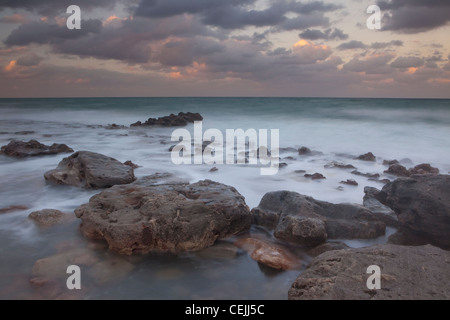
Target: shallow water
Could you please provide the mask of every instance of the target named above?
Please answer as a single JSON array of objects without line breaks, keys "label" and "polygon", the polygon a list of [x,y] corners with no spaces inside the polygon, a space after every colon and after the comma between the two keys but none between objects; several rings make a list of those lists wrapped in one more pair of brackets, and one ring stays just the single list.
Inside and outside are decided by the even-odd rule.
[{"label": "shallow water", "polygon": [[[250,209],[257,206],[262,196],[269,191],[289,190],[334,203],[345,202],[362,203],[364,186],[383,187],[381,183],[351,174],[351,170],[323,168],[332,160],[354,165],[360,172],[379,173],[385,178],[393,178],[382,174],[386,167],[381,164],[384,159],[405,159],[408,168],[427,161],[445,173],[450,172],[450,100],[280,99],[235,99],[181,98],[175,99],[0,99],[0,145],[6,145],[12,138],[23,140],[35,139],[44,144],[65,143],[77,151],[86,150],[104,154],[122,161],[131,160],[141,166],[135,173],[137,178],[158,172],[172,172],[193,182],[204,179],[210,179],[233,186],[244,196]],[[0,155],[0,209],[20,205],[29,208],[0,215],[0,299],[25,298],[171,299],[286,299],[288,288],[302,270],[273,273],[261,268],[245,252],[239,251],[235,258],[227,260],[204,259],[192,254],[179,256],[153,255],[133,259],[118,257],[104,249],[96,249],[80,235],[78,218],[48,229],[37,228],[27,217],[30,212],[47,208],[57,209],[72,215],[74,210],[98,192],[66,187],[45,185],[43,174],[57,165],[66,155],[60,155],[18,160]],[[220,170],[210,173],[211,165],[176,166],[172,164],[168,150],[173,143],[169,140],[174,128],[131,128],[112,130],[97,126],[115,123],[127,126],[139,120],[181,112],[200,112],[204,117],[203,128],[232,129],[280,129],[280,146],[295,148],[305,146],[322,153],[314,156],[303,157],[294,152],[282,152],[281,157],[289,166],[282,168],[276,176],[261,176],[259,168],[242,165],[214,165]],[[30,286],[33,266],[36,260],[81,247],[100,258],[117,262],[116,271],[122,267],[128,271],[116,280],[98,284],[91,265],[82,271],[85,287],[81,293],[74,294],[52,288],[47,290]],[[326,176],[327,180],[313,181],[305,178],[295,170],[304,170],[308,173],[320,172]],[[346,241],[349,246],[357,247],[386,242],[387,236],[373,241]],[[359,161],[352,158],[370,151],[378,157],[375,163]],[[359,183],[358,187],[342,185],[340,181],[352,178]],[[309,257],[300,250],[297,254],[306,265]]]}]

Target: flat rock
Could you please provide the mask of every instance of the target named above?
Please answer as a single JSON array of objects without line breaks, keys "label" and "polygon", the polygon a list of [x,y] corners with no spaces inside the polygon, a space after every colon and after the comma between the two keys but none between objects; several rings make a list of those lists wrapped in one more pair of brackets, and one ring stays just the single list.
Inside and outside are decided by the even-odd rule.
[{"label": "flat rock", "polygon": [[[292,285],[288,294],[289,300],[427,300],[450,299],[450,252],[429,245],[420,247],[398,246],[388,244],[365,248],[334,251],[326,252],[313,259],[306,271],[301,274]],[[381,290],[369,290],[366,285],[370,274],[365,273],[370,265],[378,265],[381,269]]]},{"label": "flat rock", "polygon": [[28,218],[32,219],[37,225],[46,227],[55,225],[63,220],[65,215],[61,211],[52,209],[43,209],[45,210],[35,211],[29,214]]},{"label": "flat rock", "polygon": [[50,146],[42,144],[35,140],[31,140],[27,142],[15,140],[13,140],[7,145],[1,147],[1,153],[2,153],[8,156],[19,158],[31,157],[49,155],[53,155],[61,153],[67,153],[74,152],[74,150],[64,144],[54,144]]},{"label": "flat rock", "polygon": [[79,151],[66,158],[61,161],[56,169],[49,171],[44,174],[46,181],[56,184],[60,184],[86,188],[90,189],[105,188],[120,184],[127,184],[133,182],[135,179],[133,168],[118,161],[110,157],[100,154],[87,151]]},{"label": "flat rock", "polygon": [[118,185],[104,191],[92,197],[89,202],[75,210],[76,216],[82,220],[81,230],[86,237],[92,239],[103,239],[107,241],[110,249],[128,255],[135,253],[197,251],[213,245],[216,240],[226,238],[249,229],[251,222],[251,215],[243,196],[239,194],[235,188],[208,180],[201,181],[193,184],[165,184],[155,185],[154,180],[149,178],[126,185]]}]

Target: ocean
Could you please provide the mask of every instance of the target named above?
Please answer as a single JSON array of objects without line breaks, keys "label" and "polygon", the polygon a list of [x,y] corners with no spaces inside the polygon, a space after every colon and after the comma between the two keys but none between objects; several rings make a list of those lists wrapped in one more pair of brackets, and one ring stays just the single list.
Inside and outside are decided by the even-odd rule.
[{"label": "ocean", "polygon": [[[334,203],[348,202],[362,204],[364,186],[383,187],[383,183],[352,174],[349,169],[325,168],[332,160],[353,165],[362,173],[379,173],[382,179],[396,178],[383,173],[387,168],[382,161],[396,159],[408,168],[426,162],[446,174],[450,172],[450,100],[392,99],[261,98],[67,98],[63,99],[0,99],[0,146],[7,145],[11,139],[27,140],[35,139],[44,144],[63,143],[78,151],[83,150],[97,152],[123,161],[130,160],[142,167],[135,170],[137,178],[159,172],[171,172],[192,182],[209,179],[233,186],[244,196],[249,207],[256,207],[264,194],[271,191],[289,190]],[[79,233],[77,218],[63,225],[43,230],[35,226],[27,217],[30,212],[47,208],[56,209],[70,213],[99,191],[47,185],[42,177],[45,172],[54,168],[67,154],[17,160],[0,155],[0,208],[23,205],[26,209],[0,215],[0,298],[35,297],[36,291],[28,284],[35,261],[71,246],[86,242]],[[187,254],[182,256],[152,255],[133,262],[133,270],[117,281],[94,285],[84,294],[83,298],[178,299],[201,299],[205,298],[234,299],[287,299],[287,291],[300,271],[296,270],[272,274],[264,271],[246,255],[242,254],[230,261],[209,261]],[[274,176],[262,176],[257,166],[241,165],[176,165],[172,163],[169,148],[175,143],[170,140],[175,128],[130,128],[130,123],[180,112],[198,112],[204,117],[202,130],[217,129],[224,133],[228,129],[278,129],[280,133],[280,162],[287,164]],[[386,241],[386,236],[372,241],[346,241],[351,246],[357,247]],[[377,158],[376,162],[365,162],[354,158],[371,151]],[[317,173],[323,174],[327,179],[317,181],[305,178],[304,173]],[[314,151],[308,156],[300,156],[296,150],[304,146]],[[339,182],[354,178],[359,186],[347,186]],[[125,125],[124,129],[109,129],[109,124]],[[184,127],[193,132],[193,124]],[[209,172],[213,166],[219,171]]]}]

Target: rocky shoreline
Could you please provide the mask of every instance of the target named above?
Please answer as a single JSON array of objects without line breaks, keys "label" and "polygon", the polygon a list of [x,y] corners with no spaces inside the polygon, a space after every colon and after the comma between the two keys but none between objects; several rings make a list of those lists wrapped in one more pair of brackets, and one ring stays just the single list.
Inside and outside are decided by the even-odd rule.
[{"label": "rocky shoreline", "polygon": [[[335,204],[318,200],[292,191],[284,190],[265,193],[257,207],[249,209],[244,198],[234,187],[210,180],[190,183],[166,171],[137,179],[133,171],[139,167],[130,161],[124,163],[104,155],[87,151],[75,151],[65,145],[46,146],[34,140],[27,142],[13,141],[2,149],[2,153],[14,158],[43,156],[61,153],[75,153],[63,159],[55,169],[45,172],[44,177],[48,183],[100,191],[74,212],[81,222],[80,231],[95,246],[99,245],[101,252],[110,251],[132,258],[149,253],[165,253],[176,254],[189,253],[217,257],[232,257],[239,249],[263,267],[275,270],[306,270],[299,275],[289,291],[288,299],[449,299],[450,243],[450,176],[439,174],[439,170],[425,163],[408,169],[394,160],[385,162],[387,174],[397,178],[393,181],[383,181],[384,187],[380,190],[367,186],[362,206],[345,203]],[[104,274],[121,272],[125,275],[133,269],[133,264],[124,260],[102,260],[81,248],[73,248],[67,252],[39,259],[33,267],[30,283],[36,289],[51,288],[48,298],[62,298],[57,282],[63,276],[55,270],[67,263],[85,265],[93,278],[100,283],[110,278]],[[56,210],[47,209],[30,213],[37,226],[47,228],[68,220],[68,215]],[[389,237],[388,244],[358,249],[353,249],[338,241],[345,239],[374,239],[384,235],[388,226],[396,228],[397,232]],[[181,113],[177,116],[154,119],[132,126],[179,126],[200,119],[201,115]],[[366,270],[369,265],[380,265],[382,286],[381,290],[368,290],[365,284],[368,277]],[[381,174],[360,173],[355,166],[334,162],[324,167],[351,171],[356,175],[364,175],[370,179],[379,179]],[[370,152],[353,159],[372,162],[377,158]],[[313,153],[309,148],[303,147],[297,151],[299,156],[306,157]],[[299,250],[313,259],[308,264]],[[254,227],[265,231],[261,234],[251,233]],[[13,207],[1,209],[3,214],[13,211]],[[352,186],[354,180],[349,179],[341,183]],[[316,173],[322,179],[326,177]]]}]

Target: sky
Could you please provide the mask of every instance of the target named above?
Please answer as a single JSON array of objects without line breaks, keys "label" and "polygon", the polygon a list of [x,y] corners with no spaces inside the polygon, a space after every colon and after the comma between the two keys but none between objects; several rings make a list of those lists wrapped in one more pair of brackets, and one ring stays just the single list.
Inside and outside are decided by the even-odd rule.
[{"label": "sky", "polygon": [[[436,98],[450,98],[450,0],[317,0],[38,0],[0,0],[0,97],[175,97],[179,96],[316,97]],[[66,12],[69,5],[78,5],[81,10],[81,29],[68,30],[66,22],[70,15]],[[368,29],[367,21],[372,15],[366,12],[370,5],[377,5],[381,10],[381,30]]]}]

